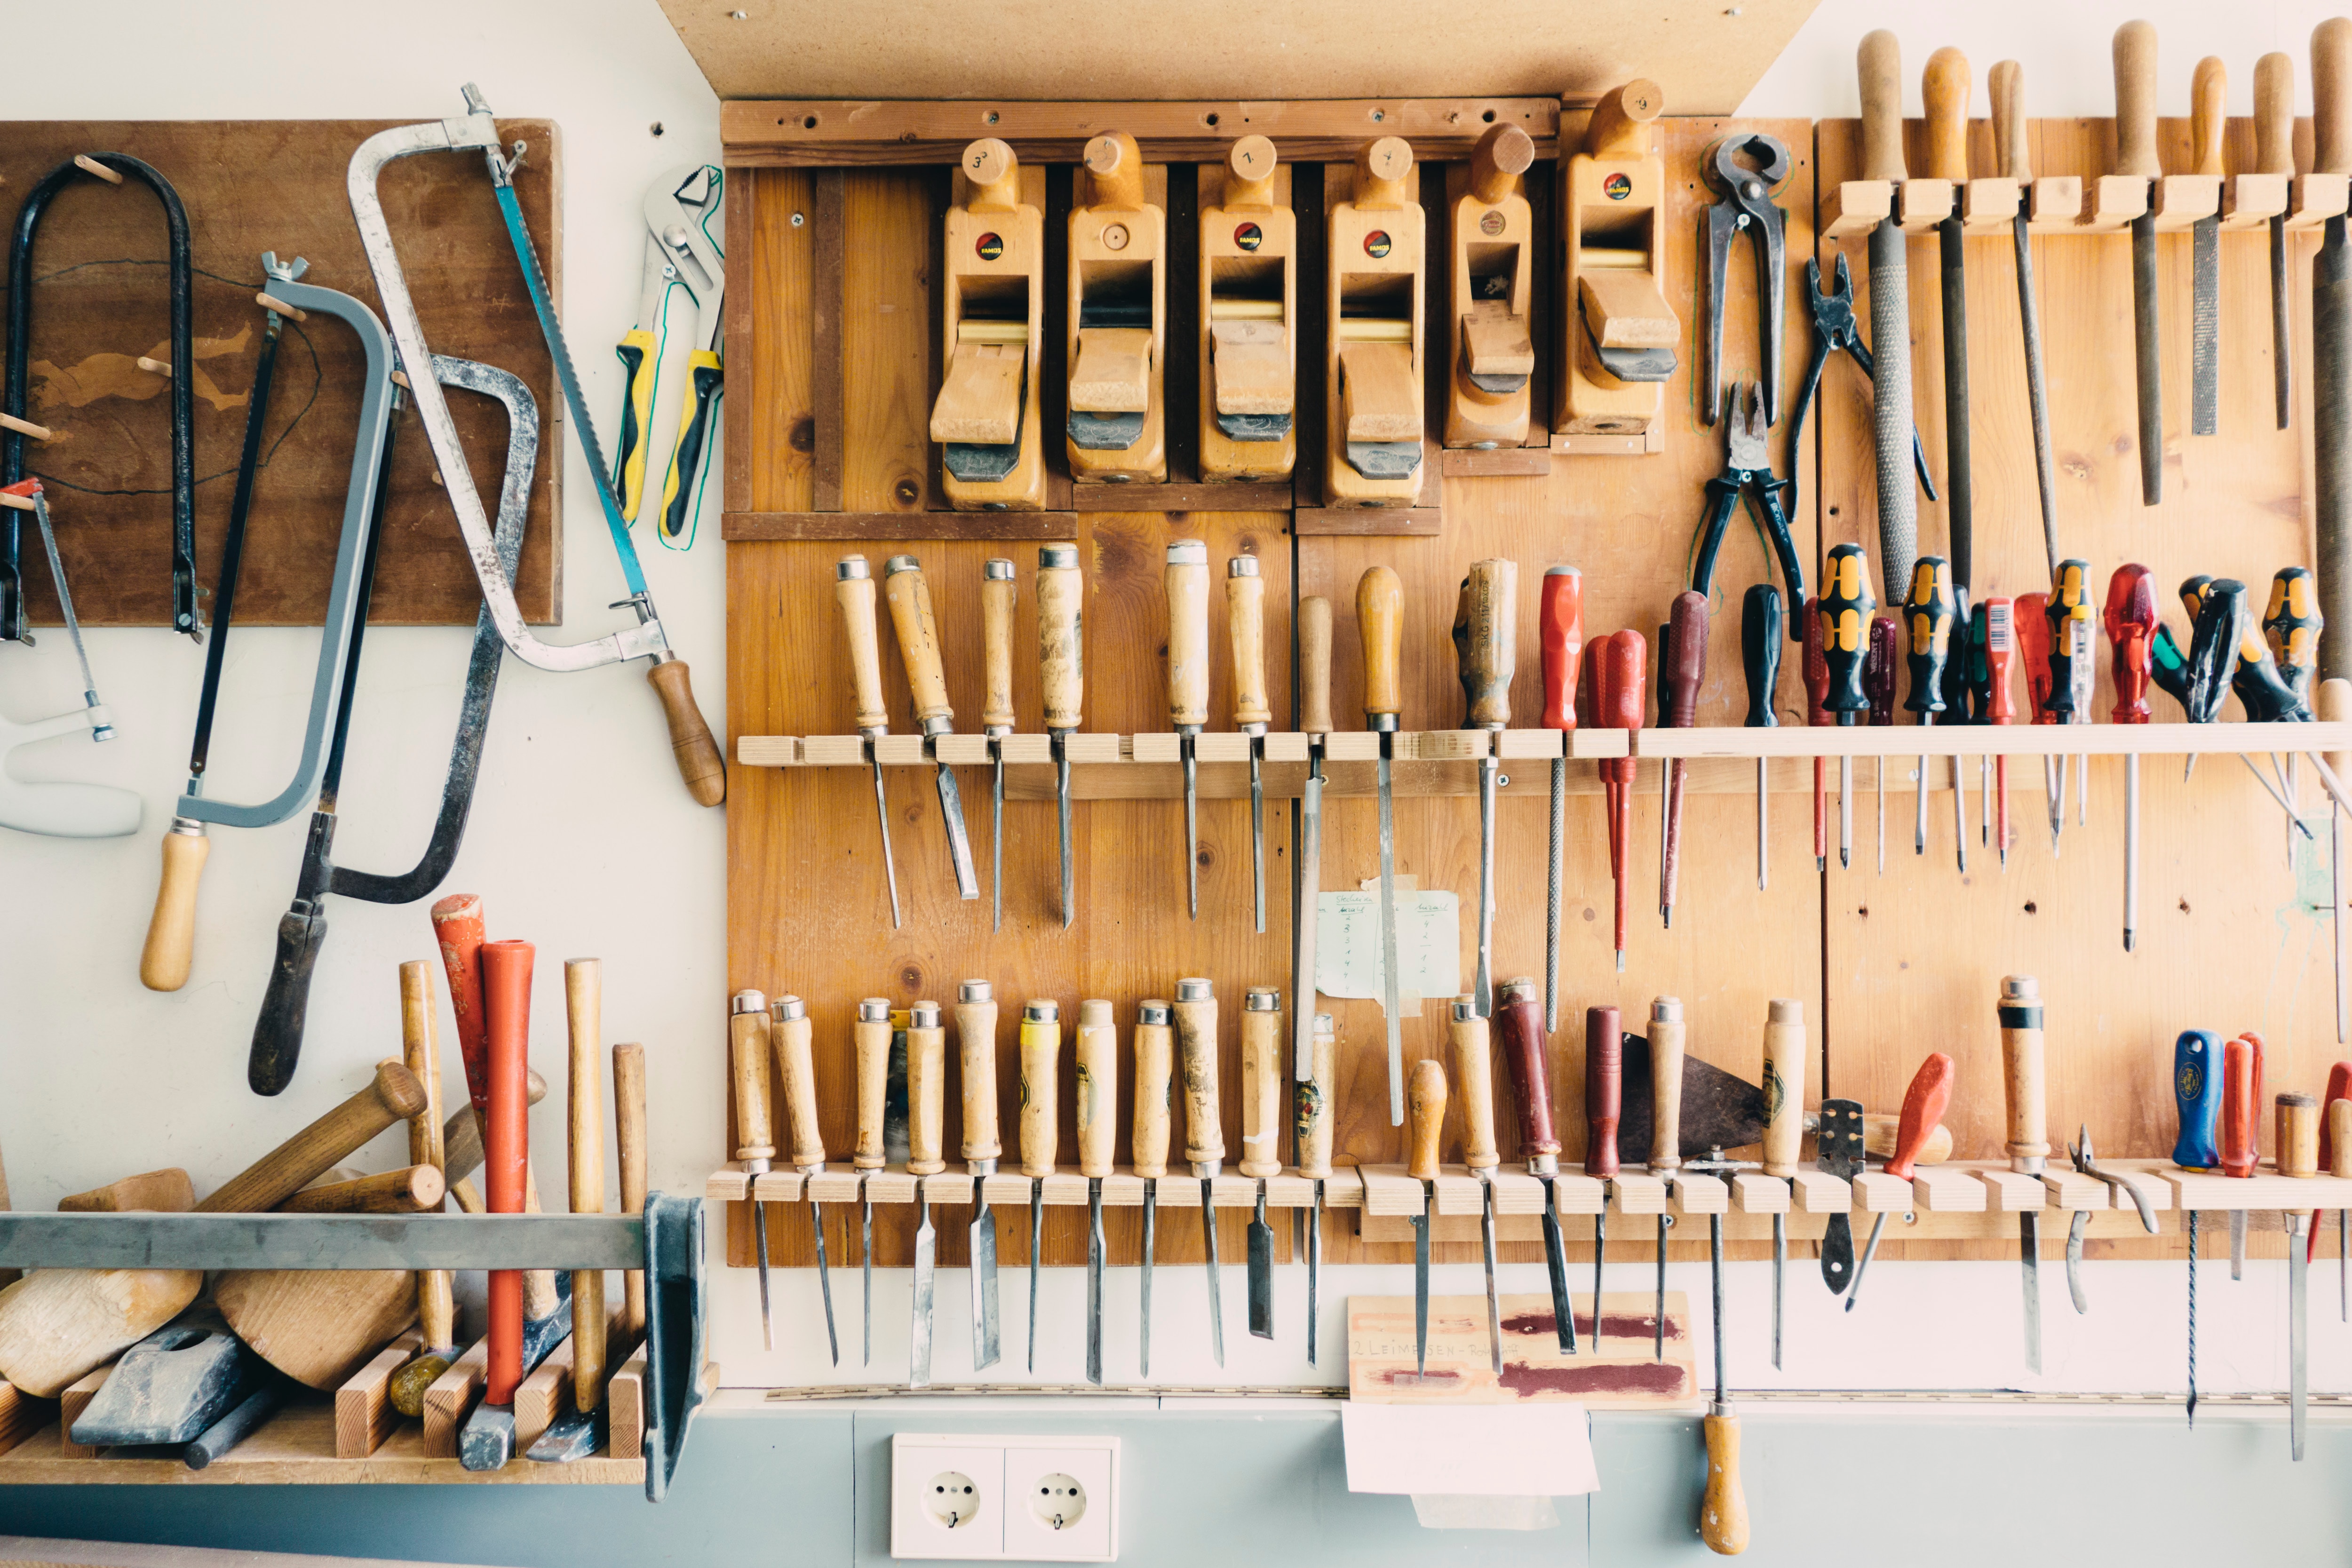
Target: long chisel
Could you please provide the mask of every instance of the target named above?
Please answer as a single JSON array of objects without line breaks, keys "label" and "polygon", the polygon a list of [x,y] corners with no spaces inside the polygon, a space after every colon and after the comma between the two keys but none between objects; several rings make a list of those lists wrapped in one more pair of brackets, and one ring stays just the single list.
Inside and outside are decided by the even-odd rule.
[{"label": "long chisel", "polygon": [[[934,1328],[936,1233],[931,1217],[931,1176],[944,1172],[943,1138],[945,1032],[938,1002],[922,999],[909,1009],[907,1031],[907,1077],[908,1099],[908,1172],[917,1177],[917,1226],[912,1260],[909,1385],[917,1388],[929,1385]],[[989,1363],[975,1356],[975,1370]]]},{"label": "long chisel", "polygon": [[1039,547],[1036,580],[1044,715],[1055,766],[1061,912],[1066,931],[1075,920],[1070,739],[1081,721],[1084,693],[1082,610],[1085,589],[1075,544],[1048,544]]},{"label": "long chisel", "polygon": [[[1750,585],[1743,600],[1741,631],[1743,665],[1748,700],[1746,727],[1777,727],[1779,722],[1773,707],[1780,666],[1784,619],[1780,591],[1769,582]],[[1757,761],[1757,871],[1759,892],[1769,885],[1768,780],[1769,759],[1759,754]]]},{"label": "long chisel", "polygon": [[[2212,1171],[2221,1163],[2215,1135],[2221,1104],[2222,1079],[2220,1038],[2210,1031],[2187,1030],[2177,1037],[2171,1078],[2175,1091],[2179,1131],[2171,1160],[2173,1164],[2186,1170]],[[2187,1238],[2188,1285],[2187,1348],[2187,1417],[2192,1430],[2197,1404],[2196,1353],[2198,1237],[2200,1214],[2183,1204],[2182,1224]]]},{"label": "long chisel", "polygon": [[1295,1089],[1294,1131],[1297,1174],[1313,1183],[1310,1207],[1298,1213],[1305,1227],[1304,1247],[1307,1273],[1307,1322],[1308,1363],[1318,1364],[1322,1209],[1326,1180],[1330,1177],[1332,1136],[1331,1097],[1336,1082],[1336,1037],[1331,1014],[1318,1014],[1313,1020],[1311,1070],[1297,1079]]},{"label": "long chisel", "polygon": [[1179,738],[1182,776],[1188,914],[1198,919],[1197,738],[1206,721],[1210,682],[1206,544],[1201,540],[1176,540],[1166,545],[1164,578],[1168,616],[1167,655],[1167,689],[1171,721]]},{"label": "long chisel", "polygon": [[[2050,1147],[2046,1137],[2043,1013],[2037,982],[2032,976],[2014,975],[2003,979],[1998,1011],[2003,1047],[2007,1132],[2006,1147],[2011,1171],[2037,1178],[2042,1174]],[[2039,1273],[2039,1214],[2035,1208],[2019,1210],[2024,1337],[2028,1369],[2037,1373],[2042,1370]]]},{"label": "long chisel", "polygon": [[749,1179],[746,1193],[755,1247],[764,1348],[775,1349],[770,1285],[770,1265],[764,1205],[755,1191],[759,1177],[768,1172],[774,1155],[768,1058],[770,1026],[767,997],[761,991],[748,989],[735,993],[730,1006],[730,1057],[739,1142],[735,1156]]},{"label": "long chisel", "polygon": [[1461,584],[1452,633],[1465,709],[1464,730],[1486,731],[1488,743],[1478,763],[1480,826],[1479,897],[1474,1004],[1480,1019],[1491,1017],[1493,1010],[1492,950],[1496,901],[1495,887],[1496,807],[1501,763],[1497,752],[1510,720],[1509,689],[1516,667],[1517,564],[1509,560],[1489,559],[1474,563]]},{"label": "long chisel", "polygon": [[2142,213],[2131,224],[2138,451],[2143,504],[2155,507],[2162,499],[2164,442],[2161,374],[2161,344],[2154,184],[2163,175],[2157,146],[2157,35],[2151,23],[2135,19],[2122,24],[2114,36],[2112,47],[2115,85],[2116,153],[2111,174],[2150,186]]},{"label": "long chisel", "polygon": [[1417,1381],[1426,1373],[1430,1287],[1430,1231],[1435,1210],[1434,1182],[1440,1173],[1439,1147],[1448,1092],[1444,1069],[1439,1062],[1426,1058],[1415,1062],[1411,1075],[1411,1121],[1408,1176],[1422,1184],[1422,1205],[1412,1219],[1415,1234],[1415,1336]]},{"label": "long chisel", "polygon": [[[801,997],[787,994],[772,1002],[771,1040],[782,1095],[782,1108],[791,1140],[793,1165],[804,1180],[824,1174],[826,1154],[819,1127],[812,1052],[813,1022]],[[809,1205],[814,1247],[832,1363],[838,1366],[839,1354],[822,1208],[810,1187]]]},{"label": "long chisel", "polygon": [[1357,612],[1363,668],[1363,702],[1368,729],[1380,736],[1377,768],[1382,999],[1386,1029],[1391,1126],[1404,1121],[1404,1069],[1402,1046],[1399,955],[1395,891],[1395,843],[1392,785],[1393,739],[1401,719],[1402,581],[1393,569],[1376,564],[1362,574],[1357,591]]},{"label": "long chisel", "polygon": [[856,697],[855,721],[872,775],[879,826],[883,867],[894,930],[902,924],[889,834],[889,812],[877,742],[888,734],[887,714],[880,672],[875,587],[866,557],[853,553],[837,563],[836,595],[851,655]]},{"label": "long chisel", "polygon": [[1331,608],[1328,598],[1311,595],[1299,601],[1295,616],[1298,654],[1297,667],[1299,717],[1308,747],[1308,764],[1298,804],[1297,889],[1294,921],[1292,1017],[1296,1039],[1292,1076],[1302,1087],[1313,1077],[1318,918],[1319,902],[1326,737],[1333,728],[1330,705]]},{"label": "long chisel", "polygon": [[1576,700],[1583,645],[1580,573],[1573,566],[1558,565],[1546,569],[1539,604],[1539,642],[1544,696],[1542,727],[1561,732],[1561,755],[1551,759],[1544,990],[1544,1024],[1546,1036],[1557,1032],[1559,1011],[1559,966],[1565,855],[1568,752],[1577,722]]},{"label": "long chisel", "polygon": [[961,1152],[971,1183],[971,1215],[969,1230],[974,1370],[992,1365],[1001,1356],[1001,1309],[998,1281],[996,1221],[984,1192],[986,1179],[995,1174],[1002,1153],[996,1080],[998,1007],[990,981],[971,978],[961,984],[954,1014],[959,1039],[963,1138]]},{"label": "long chisel", "polygon": [[1493,1177],[1500,1163],[1494,1125],[1489,1019],[1479,1016],[1471,998],[1457,998],[1451,1003],[1448,1035],[1453,1080],[1461,1086],[1465,1164],[1481,1189],[1481,1229],[1492,1370],[1499,1377],[1504,1368],[1496,1271],[1496,1204]]},{"label": "long chisel", "polygon": [[[1907,582],[1916,545],[1916,496],[1911,465],[1914,436],[1906,238],[1895,210],[1871,231],[1868,243],[1874,384],[1872,413],[1881,564],[1886,582]],[[1858,51],[1863,147],[1862,177],[1900,186],[1908,179],[1904,155],[1900,47],[1895,33],[1881,28],[1864,36]]]},{"label": "long chisel", "polygon": [[1554,1128],[1550,1092],[1548,1034],[1539,1025],[1536,981],[1523,976],[1504,983],[1497,1012],[1503,1054],[1519,1118],[1519,1152],[1526,1159],[1528,1171],[1543,1184],[1544,1199],[1541,1224],[1558,1345],[1562,1353],[1576,1354],[1577,1343],[1556,1187],[1560,1144]]},{"label": "long chisel", "polygon": [[937,753],[937,738],[952,732],[952,709],[949,701],[938,632],[926,578],[916,557],[901,554],[886,562],[885,592],[912,694],[916,718],[920,725],[927,756],[934,763],[936,785],[955,879],[962,900],[978,900],[979,890],[963,810],[951,766]]},{"label": "long chisel", "polygon": [[1594,1217],[1594,1274],[1591,1342],[1595,1354],[1599,1354],[1603,1317],[1603,1278],[1608,1201],[1615,1195],[1618,1170],[1617,1130],[1622,1110],[1622,1031],[1618,1008],[1604,1005],[1587,1007],[1584,1095],[1584,1110],[1589,1131],[1583,1172],[1602,1182],[1602,1202]]},{"label": "long chisel", "polygon": [[1247,1327],[1253,1337],[1274,1339],[1273,1314],[1274,1236],[1266,1218],[1267,1178],[1280,1175],[1281,1092],[1285,1079],[1283,1026],[1278,989],[1252,987],[1247,991],[1242,1024],[1243,1112],[1241,1175],[1257,1181],[1254,1215],[1247,1233]]},{"label": "long chisel", "polygon": [[[2304,1458],[2307,1405],[2307,1269],[2314,1215],[2310,1211],[2296,1209],[2286,1213],[2289,1312],[2291,1453],[2296,1462]],[[2320,1102],[2311,1095],[2290,1092],[2278,1095],[2275,1101],[2275,1162],[2279,1175],[2290,1179],[2310,1179],[2319,1174]]]},{"label": "long chisel", "polygon": [[[1652,1174],[1661,1176],[1671,1188],[1682,1166],[1680,1121],[1685,1045],[1685,1027],[1682,1002],[1672,996],[1654,997],[1650,1011],[1648,1030],[1652,1075],[1651,1096],[1652,1122],[1648,1165]],[[1654,1359],[1663,1362],[1665,1328],[1666,1240],[1672,1216],[1662,1209],[1656,1219],[1656,1280],[1654,1322]]]},{"label": "long chisel", "polygon": [[1118,1041],[1113,1004],[1105,998],[1081,1001],[1076,1035],[1076,1114],[1080,1173],[1088,1180],[1087,1299],[1087,1378],[1091,1384],[1102,1385],[1102,1303],[1106,1249],[1103,1225],[1103,1179],[1112,1174],[1116,1130]]},{"label": "long chisel", "polygon": [[1213,1354],[1220,1368],[1225,1363],[1221,1304],[1221,1270],[1213,1188],[1224,1157],[1219,1096],[1218,1066],[1218,1008],[1212,982],[1204,977],[1180,978],[1172,1011],[1186,1114],[1185,1157],[1192,1176],[1200,1181],[1206,1287]]},{"label": "long chisel", "polygon": [[888,1150],[886,1131],[892,1031],[888,1000],[880,996],[861,999],[853,1030],[856,1109],[856,1142],[852,1166],[866,1176],[860,1185],[860,1216],[862,1292],[862,1364],[871,1364],[874,1247],[871,1175],[887,1168]]},{"label": "long chisel", "polygon": [[1034,1373],[1036,1351],[1044,1237],[1044,1181],[1054,1173],[1057,1150],[1057,1081],[1061,1033],[1057,1004],[1050,999],[1025,1003],[1019,1031],[1020,1097],[1019,1137],[1022,1173],[1030,1179],[1029,1287],[1027,1369]]},{"label": "long chisel", "polygon": [[[2195,220],[2191,231],[2191,434],[2199,437],[2219,433],[2219,209]],[[2191,174],[2219,180],[2226,176],[2221,147],[2226,128],[2227,68],[2218,57],[2200,58],[2193,72],[2191,93]]]},{"label": "long chisel", "polygon": [[[1762,1173],[1768,1177],[1791,1182],[1798,1172],[1809,1049],[1801,1000],[1786,998],[1770,999],[1764,1032],[1761,1082],[1767,1122],[1762,1141]],[[1787,1233],[1785,1207],[1777,1207],[1772,1216],[1772,1269],[1771,1360],[1776,1370],[1781,1365]]]},{"label": "long chisel", "polygon": [[1951,182],[1956,196],[1951,211],[1938,224],[1946,448],[1946,510],[1953,581],[1964,587],[1970,583],[1972,568],[1972,499],[1969,379],[1965,261],[1968,243],[1960,196],[1969,184],[1968,133],[1971,73],[1967,57],[1957,47],[1937,48],[1927,60],[1922,81],[1927,178]]},{"label": "long chisel", "polygon": [[[2273,51],[2257,59],[2254,75],[2255,173],[2292,180],[2295,174],[2294,141],[2295,113],[2294,71],[2291,56]],[[2269,216],[2268,228],[2275,417],[2277,429],[2290,428],[2294,399],[2293,343],[2294,337],[2290,289],[2294,268],[2285,229],[2286,213],[2283,210]]]},{"label": "long chisel", "polygon": [[982,614],[984,686],[982,721],[992,764],[992,931],[1001,931],[1003,919],[1003,831],[1006,767],[1004,742],[1013,732],[1015,718],[1013,693],[1012,656],[1013,625],[1017,595],[1013,561],[997,557],[984,562],[981,595]]},{"label": "long chisel", "polygon": [[1266,928],[1263,768],[1266,731],[1272,716],[1267,692],[1265,647],[1265,584],[1255,555],[1242,554],[1229,559],[1227,584],[1228,627],[1234,669],[1235,728],[1250,740],[1250,796],[1255,931],[1262,935]]},{"label": "long chisel", "polygon": [[1144,1183],[1139,1257],[1139,1375],[1148,1380],[1150,1374],[1152,1289],[1156,1233],[1157,1182],[1167,1174],[1171,1132],[1173,1094],[1171,1005],[1156,997],[1139,1003],[1134,1035],[1135,1087],[1130,1142],[1135,1174]]},{"label": "long chisel", "polygon": [[2053,570],[2060,556],[2057,536],[2056,472],[2052,443],[2038,307],[2034,288],[2030,235],[2033,187],[2031,154],[2023,110],[2021,68],[2014,59],[1995,64],[1987,79],[1997,164],[2002,176],[2017,181],[2022,196],[2011,227],[2036,479],[2048,568]]}]

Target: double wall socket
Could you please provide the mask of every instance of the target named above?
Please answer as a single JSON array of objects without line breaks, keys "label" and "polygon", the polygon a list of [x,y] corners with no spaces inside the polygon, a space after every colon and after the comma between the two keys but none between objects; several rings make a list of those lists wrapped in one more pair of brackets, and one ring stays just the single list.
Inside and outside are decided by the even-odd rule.
[{"label": "double wall socket", "polygon": [[891,1555],[895,1560],[930,1561],[1112,1562],[1117,1557],[1118,1438],[1108,1436],[1004,1436],[900,1432],[892,1438]]}]

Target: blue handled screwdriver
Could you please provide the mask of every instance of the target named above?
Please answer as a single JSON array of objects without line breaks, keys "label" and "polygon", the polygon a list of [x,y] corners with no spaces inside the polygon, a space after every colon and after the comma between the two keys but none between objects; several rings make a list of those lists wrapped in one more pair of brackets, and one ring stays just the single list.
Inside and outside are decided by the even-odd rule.
[{"label": "blue handled screwdriver", "polygon": [[[2179,1136],[2172,1155],[2173,1163],[2185,1169],[2210,1170],[2219,1166],[2216,1131],[2221,1100],[2222,1079],[2219,1070],[2221,1048],[2219,1037],[2210,1030],[2187,1030],[2178,1036],[2172,1078],[2179,1114]],[[2196,1322],[2198,1213],[2184,1206],[2182,1225],[2188,1239],[2188,1419],[2193,1429],[2196,1403]]]}]

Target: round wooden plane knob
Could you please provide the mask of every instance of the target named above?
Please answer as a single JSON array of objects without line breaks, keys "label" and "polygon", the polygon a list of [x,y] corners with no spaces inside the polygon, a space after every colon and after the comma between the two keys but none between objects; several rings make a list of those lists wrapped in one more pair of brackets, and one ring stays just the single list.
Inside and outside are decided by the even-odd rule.
[{"label": "round wooden plane knob", "polygon": [[1520,188],[1521,178],[1532,165],[1535,154],[1534,142],[1521,127],[1509,124],[1496,124],[1485,132],[1475,149],[1471,164],[1470,184],[1472,193],[1480,203],[1496,205]]},{"label": "round wooden plane knob", "polygon": [[992,137],[974,141],[964,149],[959,166],[973,188],[968,205],[969,210],[986,208],[1013,209],[1019,205],[1017,155],[1008,142]]},{"label": "round wooden plane knob", "polygon": [[1412,199],[1404,183],[1414,167],[1414,158],[1409,143],[1400,137],[1383,136],[1362,146],[1355,162],[1354,202],[1358,206],[1401,205]]},{"label": "round wooden plane knob", "polygon": [[1661,115],[1664,103],[1663,89],[1654,79],[1635,79],[1604,95],[1593,110],[1583,143],[1584,154],[1598,158],[1639,158],[1648,155],[1654,146],[1651,124]]},{"label": "round wooden plane knob", "polygon": [[1415,1063],[1409,1078],[1410,1156],[1407,1174],[1421,1181],[1433,1181],[1439,1173],[1441,1135],[1449,1092],[1444,1067],[1434,1059],[1425,1058]]},{"label": "round wooden plane knob", "polygon": [[1087,205],[1133,208],[1144,205],[1143,161],[1135,138],[1123,132],[1108,132],[1091,138],[1084,147],[1083,163],[1088,176]]},{"label": "round wooden plane knob", "polygon": [[1228,208],[1242,205],[1271,205],[1274,195],[1272,181],[1279,161],[1275,142],[1262,135],[1251,134],[1238,139],[1228,153],[1227,164],[1230,175],[1222,204]]}]

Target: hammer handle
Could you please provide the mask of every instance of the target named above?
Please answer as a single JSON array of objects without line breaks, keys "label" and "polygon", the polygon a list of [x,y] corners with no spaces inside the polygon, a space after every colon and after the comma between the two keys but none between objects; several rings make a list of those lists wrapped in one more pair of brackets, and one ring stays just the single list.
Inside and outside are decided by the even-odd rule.
[{"label": "hammer handle", "polygon": [[373,1081],[194,1206],[194,1212],[216,1213],[264,1212],[277,1207],[321,1173],[340,1163],[396,1122],[416,1115],[426,1108],[425,1091],[400,1062],[386,1060],[377,1065]]},{"label": "hammer handle", "polygon": [[434,903],[430,914],[449,985],[454,1016],[468,1095],[477,1111],[487,1109],[488,1064],[478,953],[487,938],[482,900],[476,895],[457,893]]},{"label": "hammer handle", "polygon": [[[426,1207],[438,1207],[446,1184],[446,1154],[439,1083],[436,1010],[429,960],[402,963],[399,973],[404,1063],[424,1091],[425,1109],[409,1121],[409,1151],[412,1165],[432,1169],[437,1194]],[[417,1276],[419,1322],[426,1348],[445,1348],[455,1344],[454,1275],[447,1270],[423,1270]]]},{"label": "hammer handle", "polygon": [[[647,1124],[645,1056],[642,1044],[624,1043],[614,1046],[612,1055],[615,1112],[614,1121],[621,1213],[642,1214],[648,1191]],[[627,1335],[642,1335],[646,1322],[646,1288],[643,1269],[625,1271],[625,1307]]]},{"label": "hammer handle", "polygon": [[[604,1164],[601,1079],[601,962],[594,958],[567,960],[564,972],[567,1016],[568,1064],[567,1146],[570,1211],[575,1214],[604,1213]],[[603,1402],[608,1357],[609,1322],[605,1306],[604,1268],[572,1270],[573,1360],[572,1379],[575,1409],[593,1412]]]}]

